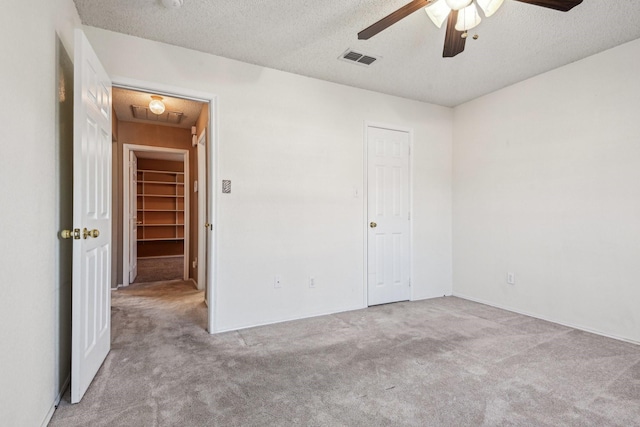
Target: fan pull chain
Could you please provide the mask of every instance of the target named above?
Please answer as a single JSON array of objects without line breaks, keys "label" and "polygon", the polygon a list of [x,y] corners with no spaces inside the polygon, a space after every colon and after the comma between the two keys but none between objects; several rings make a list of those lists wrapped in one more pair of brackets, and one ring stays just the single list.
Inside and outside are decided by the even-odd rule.
[{"label": "fan pull chain", "polygon": [[[461,38],[463,39],[467,39],[468,37],[468,31],[466,30],[461,34]],[[465,7],[462,11],[463,15],[463,19],[465,23],[465,27],[466,25],[466,9]],[[480,35],[476,34],[471,37],[475,40],[476,40],[480,37],[478,36]]]}]

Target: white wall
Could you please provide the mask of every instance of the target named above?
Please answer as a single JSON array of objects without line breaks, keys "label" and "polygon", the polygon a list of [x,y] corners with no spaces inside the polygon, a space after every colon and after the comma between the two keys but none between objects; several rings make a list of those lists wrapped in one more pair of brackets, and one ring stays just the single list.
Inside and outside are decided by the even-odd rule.
[{"label": "white wall", "polygon": [[[640,39],[536,77],[457,107],[454,118],[454,293],[559,322],[634,341],[640,342],[640,78]],[[515,272],[516,286],[506,285],[506,272]]]},{"label": "white wall", "polygon": [[[219,245],[216,330],[222,330],[364,307],[364,236],[363,197],[353,198],[354,187],[363,190],[363,138],[365,121],[383,122],[414,129],[414,259],[413,294],[416,299],[451,294],[451,140],[452,110],[303,77],[86,26],[85,31],[108,72],[112,75],[160,83],[218,94],[220,179],[232,180],[232,194],[220,194],[218,226]],[[273,289],[274,275],[282,275],[283,289]],[[316,278],[316,288],[311,290],[306,282],[311,274]]]},{"label": "white wall", "polygon": [[0,114],[4,119],[0,128],[1,153],[0,158],[0,232],[2,243],[0,247],[0,269],[2,276],[0,307],[0,419],[4,425],[27,426],[41,425],[52,412],[54,402],[68,374],[69,360],[60,360],[69,353],[60,349],[60,342],[67,339],[70,331],[61,329],[65,316],[58,311],[58,307],[69,308],[69,283],[61,283],[60,279],[64,274],[59,257],[58,224],[60,217],[60,180],[58,156],[61,150],[59,136],[64,134],[57,124],[58,83],[56,79],[58,63],[56,29],[67,48],[72,46],[72,29],[79,21],[72,0],[41,1],[25,0],[3,4],[0,20],[3,36],[0,40],[3,101],[0,105]]}]

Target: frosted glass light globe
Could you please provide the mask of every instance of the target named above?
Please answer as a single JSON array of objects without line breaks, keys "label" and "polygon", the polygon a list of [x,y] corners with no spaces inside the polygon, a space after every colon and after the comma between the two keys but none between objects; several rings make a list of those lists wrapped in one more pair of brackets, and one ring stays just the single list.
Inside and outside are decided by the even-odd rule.
[{"label": "frosted glass light globe", "polygon": [[425,8],[426,13],[435,25],[439,28],[441,28],[443,24],[447,19],[451,12],[451,8],[447,4],[445,1],[441,0],[431,4]]},{"label": "frosted glass light globe", "polygon": [[152,100],[149,104],[149,108],[151,112],[157,115],[158,115],[162,114],[165,110],[165,106],[163,102],[162,101],[162,97],[156,96],[152,96]]},{"label": "frosted glass light globe", "polygon": [[504,0],[476,0],[476,3],[481,7],[484,12],[486,17],[492,16],[500,7],[503,4]]},{"label": "frosted glass light globe", "polygon": [[455,27],[456,31],[466,31],[476,27],[480,24],[481,18],[478,12],[477,8],[475,4],[472,4],[458,13],[458,18]]},{"label": "frosted glass light globe", "polygon": [[459,10],[464,8],[468,6],[472,3],[472,0],[445,0],[446,4],[453,10]]}]

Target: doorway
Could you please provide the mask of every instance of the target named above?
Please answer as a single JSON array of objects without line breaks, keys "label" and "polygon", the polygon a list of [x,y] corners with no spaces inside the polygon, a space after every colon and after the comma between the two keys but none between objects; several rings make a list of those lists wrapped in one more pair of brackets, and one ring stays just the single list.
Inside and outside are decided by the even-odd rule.
[{"label": "doorway", "polygon": [[366,129],[366,141],[365,145],[367,196],[365,205],[367,270],[366,279],[366,305],[375,305],[408,300],[411,298],[410,263],[411,258],[410,223],[410,153],[411,131],[393,127],[367,124]]},{"label": "doorway", "polygon": [[[198,154],[206,158],[204,175],[208,180],[214,173],[215,135],[212,131],[215,103],[215,98],[197,97],[193,94],[181,95],[178,91],[141,87],[147,85],[122,79],[114,84],[113,94],[114,106],[114,152],[118,151],[114,168],[114,189],[120,190],[120,200],[114,199],[114,216],[119,216],[113,237],[114,245],[114,280],[111,287],[124,287],[142,281],[176,279],[189,282],[200,290],[209,290],[213,285],[213,254],[214,231],[199,226],[201,211],[206,213],[205,223],[214,224],[215,198],[213,191],[201,194],[207,187],[201,179],[203,172],[198,170],[203,163]],[[144,280],[144,267],[150,263],[153,274],[160,273],[160,269],[175,271],[169,264],[178,264],[182,270],[178,277],[153,277]],[[161,98],[166,107],[163,115],[151,114],[148,106],[152,96]],[[213,307],[210,303],[207,312],[207,330],[213,334]],[[203,275],[199,270],[210,264],[211,275]],[[205,142],[205,150],[198,149],[198,139]],[[210,242],[209,246],[200,244],[201,241]]]},{"label": "doorway", "polygon": [[122,220],[123,276],[123,287],[135,283],[145,283],[175,280],[190,280],[190,273],[188,262],[190,255],[190,193],[187,189],[190,181],[190,159],[188,150],[128,144],[123,144],[123,198]]}]

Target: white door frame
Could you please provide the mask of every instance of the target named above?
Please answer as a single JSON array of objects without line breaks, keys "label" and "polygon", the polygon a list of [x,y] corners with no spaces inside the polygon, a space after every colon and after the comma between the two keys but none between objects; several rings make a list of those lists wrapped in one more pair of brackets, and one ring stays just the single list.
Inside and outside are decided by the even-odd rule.
[{"label": "white door frame", "polygon": [[[128,271],[129,271],[127,284],[133,283],[137,276],[137,232],[138,228],[137,219],[137,198],[138,194],[137,187],[137,157],[135,153],[130,150],[128,167],[129,175],[129,182],[128,189],[129,193],[125,194],[129,203],[128,209],[125,212],[123,209],[123,226],[125,221],[124,216],[128,215],[128,229],[130,233],[135,233],[135,245],[132,245],[132,235],[129,234],[127,249],[128,253],[127,259],[129,262]],[[132,261],[134,264],[135,273],[132,278],[131,272],[132,268]],[[132,224],[132,215],[136,222]]]},{"label": "white door frame", "polygon": [[[218,129],[217,96],[206,92],[182,88],[160,83],[144,81],[123,76],[111,76],[113,84],[118,87],[125,89],[144,91],[172,97],[177,97],[207,103],[209,107],[209,123],[207,127],[208,146],[209,150],[208,155],[209,174],[212,178],[212,187],[219,181],[218,152]],[[212,230],[208,231],[212,249],[207,255],[211,267],[207,280],[208,306],[208,324],[207,329],[210,334],[217,332],[216,326],[217,306],[217,296],[218,260],[217,223],[219,204],[219,191],[208,190],[208,194],[213,196],[208,199],[210,217],[208,221],[212,226]],[[199,230],[199,239],[204,237],[204,230]]]},{"label": "white door frame", "polygon": [[[209,190],[207,186],[207,178],[206,157],[207,153],[206,134],[208,125],[197,138],[197,154],[198,160],[197,174],[198,226],[198,230],[204,230],[207,222],[207,211],[206,207],[207,193]],[[206,284],[206,278],[207,264],[205,260],[206,252],[206,237],[202,236],[200,231],[198,235],[197,260],[198,273],[197,284],[199,290],[205,289]]]},{"label": "white door frame", "polygon": [[374,128],[386,129],[388,130],[406,132],[409,138],[409,213],[410,217],[409,232],[409,276],[411,285],[410,290],[410,301],[415,300],[414,287],[412,282],[413,274],[413,178],[412,174],[413,168],[413,129],[379,122],[364,121],[363,149],[364,153],[363,160],[363,180],[364,184],[363,189],[363,246],[364,258],[363,262],[364,266],[363,281],[363,307],[368,307],[368,241],[369,231],[368,196],[369,191],[368,172],[368,128]]},{"label": "white door frame", "polygon": [[189,223],[190,213],[189,168],[189,150],[130,144],[123,144],[123,183],[122,187],[123,195],[123,205],[122,209],[123,215],[123,286],[130,286],[129,273],[130,266],[129,259],[130,226],[125,227],[125,216],[129,216],[130,194],[130,152],[138,153],[144,152],[168,153],[181,155],[183,160],[185,189],[184,193],[184,236],[183,271],[183,280],[188,280],[189,276],[189,256],[190,232]]}]

